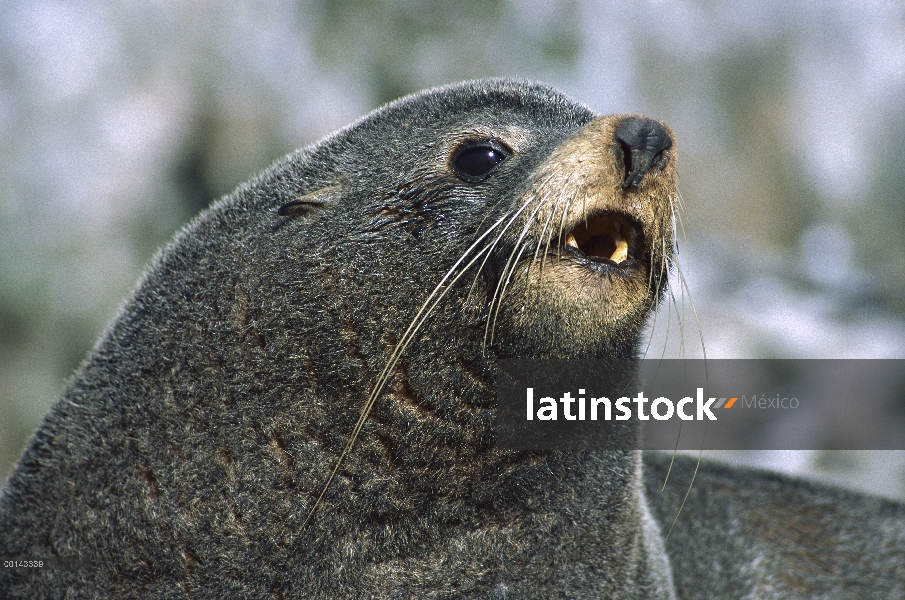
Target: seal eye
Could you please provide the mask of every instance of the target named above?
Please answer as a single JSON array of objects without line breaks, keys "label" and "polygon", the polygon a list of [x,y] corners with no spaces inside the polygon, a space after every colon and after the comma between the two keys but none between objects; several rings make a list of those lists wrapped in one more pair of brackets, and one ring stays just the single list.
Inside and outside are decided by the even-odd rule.
[{"label": "seal eye", "polygon": [[497,168],[499,164],[509,158],[509,153],[494,145],[486,142],[467,146],[456,153],[452,160],[452,166],[459,177],[466,181],[473,182],[481,181]]}]

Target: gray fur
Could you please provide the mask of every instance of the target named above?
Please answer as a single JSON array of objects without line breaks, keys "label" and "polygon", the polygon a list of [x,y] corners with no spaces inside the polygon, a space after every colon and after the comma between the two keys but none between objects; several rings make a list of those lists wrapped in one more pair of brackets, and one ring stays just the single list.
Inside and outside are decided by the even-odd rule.
[{"label": "gray fur", "polygon": [[676,456],[665,492],[660,492],[672,457],[665,453],[646,453],[644,459],[646,491],[653,514],[665,532],[673,522],[694,475],[694,482],[681,514],[666,543],[679,598],[746,598],[769,599],[806,598],[840,599],[882,599],[905,598],[905,507],[902,503],[767,472],[704,461],[697,468],[697,460],[687,456]]},{"label": "gray fur", "polygon": [[[660,462],[644,478],[640,453],[503,453],[492,448],[494,366],[496,358],[632,356],[648,312],[664,286],[654,271],[644,300],[626,318],[595,328],[593,312],[586,321],[536,310],[516,289],[502,305],[493,343],[485,347],[486,309],[508,254],[493,251],[480,278],[465,277],[451,290],[408,347],[310,521],[305,520],[335,465],[375,382],[425,298],[486,226],[513,211],[537,168],[596,115],[549,88],[520,82],[484,81],[443,88],[393,103],[317,144],[287,157],[197,218],[159,255],[37,432],[0,497],[0,554],[4,557],[79,557],[84,566],[75,571],[0,571],[0,597],[263,597],[267,598],[408,597],[538,598],[559,597],[664,598],[737,596],[778,578],[748,556],[719,556],[720,572],[706,571],[706,543],[719,538],[725,548],[743,547],[756,524],[731,530],[723,526],[738,498],[771,490],[763,476],[735,476],[714,467],[696,484],[679,529],[665,544],[661,533],[675,515],[675,495],[652,493]],[[450,176],[447,160],[456,139],[481,128],[524,132],[520,151],[482,185],[465,185]],[[883,560],[904,547],[901,506],[883,505],[888,548]],[[812,503],[839,493],[776,482],[776,494]],[[813,589],[829,589],[848,575],[814,569],[805,576]],[[829,534],[847,528],[852,514],[845,508],[821,522]],[[902,591],[902,573],[887,564],[886,589]],[[878,507],[877,501],[845,497],[852,506]],[[711,496],[731,507],[707,512]],[[598,332],[593,336],[575,336],[577,325]],[[759,524],[771,526],[768,509]]]}]

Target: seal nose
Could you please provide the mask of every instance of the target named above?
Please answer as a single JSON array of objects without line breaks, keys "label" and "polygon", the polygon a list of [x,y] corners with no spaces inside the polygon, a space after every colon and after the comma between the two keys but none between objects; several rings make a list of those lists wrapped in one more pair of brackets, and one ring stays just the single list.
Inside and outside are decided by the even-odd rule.
[{"label": "seal nose", "polygon": [[657,121],[641,117],[626,117],[615,130],[615,137],[622,149],[626,175],[622,185],[623,189],[635,188],[651,167],[662,158],[662,153],[672,146],[672,141],[666,129]]}]

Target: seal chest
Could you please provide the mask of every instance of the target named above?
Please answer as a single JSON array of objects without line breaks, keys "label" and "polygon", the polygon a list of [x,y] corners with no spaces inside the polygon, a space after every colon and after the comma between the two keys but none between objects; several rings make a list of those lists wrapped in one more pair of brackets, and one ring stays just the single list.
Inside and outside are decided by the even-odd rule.
[{"label": "seal chest", "polygon": [[548,597],[552,596],[671,597],[673,585],[659,536],[643,498],[638,454],[505,453],[493,447],[495,361],[512,358],[623,358],[635,356],[644,322],[664,292],[672,254],[676,142],[666,125],[637,115],[601,117],[548,87],[493,79],[440,88],[396,101],[312,146],[288,156],[195,219],[157,258],[31,441],[0,499],[0,549],[5,556],[76,557],[88,566],[77,570],[0,573],[0,590],[18,595],[49,589],[87,595],[333,597]]}]

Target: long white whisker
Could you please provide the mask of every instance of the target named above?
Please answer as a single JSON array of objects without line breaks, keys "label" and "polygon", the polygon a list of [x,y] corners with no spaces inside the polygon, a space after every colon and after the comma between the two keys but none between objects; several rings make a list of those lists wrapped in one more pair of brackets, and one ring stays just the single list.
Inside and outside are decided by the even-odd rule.
[{"label": "long white whisker", "polygon": [[[536,217],[543,204],[543,198],[538,202],[519,235],[508,258],[494,292],[488,312],[488,319],[485,327],[484,346],[486,347],[489,335],[490,343],[493,344],[493,330],[495,326],[498,313],[503,294],[507,285],[507,281],[521,256],[524,250],[524,244],[522,243],[533,225]],[[513,264],[513,258],[521,246],[523,251],[518,252],[518,257]]]},{"label": "long white whisker", "polygon": [[[684,303],[686,296],[690,305],[696,323],[704,361],[705,379],[705,386],[709,387],[709,376],[707,372],[707,366],[706,349],[703,337],[703,332],[686,279],[682,270],[680,262],[677,258],[669,262],[675,266],[682,293],[682,304],[681,311],[684,312]],[[674,528],[689,496],[702,460],[703,451],[705,446],[707,424],[705,421],[701,444],[699,449],[695,469],[677,513],[665,537],[667,539]],[[676,192],[676,206],[671,206],[673,219],[672,228],[674,238],[677,233],[677,223],[682,232],[683,241],[687,244],[687,238],[680,211],[684,209],[684,203],[681,195]],[[665,488],[677,453],[678,437],[661,490]],[[679,322],[680,329],[684,330],[681,318],[678,314],[680,309],[671,288],[670,290],[671,303],[675,308]],[[684,333],[681,333],[680,347],[684,350]],[[676,210],[677,206],[681,210]]]},{"label": "long white whisker", "polygon": [[[538,241],[532,258],[532,262],[537,260],[539,255],[541,245],[543,245],[543,241],[553,217],[555,210],[555,205],[553,210],[551,210],[538,237]],[[549,195],[548,193],[541,201],[545,203]],[[541,274],[543,267],[543,261],[541,264]]]},{"label": "long white whisker", "polygon": [[[471,297],[480,275],[490,255],[503,236],[518,217],[527,207],[531,203],[533,199],[529,198],[519,207],[496,237],[491,244],[489,249],[490,251],[485,254],[484,259],[476,271],[475,276],[469,289],[468,297]],[[498,226],[498,223],[493,226]]]},{"label": "long white whisker", "polygon": [[[565,226],[566,217],[568,213],[567,206],[564,206],[560,222],[559,232],[559,236],[558,245],[561,247],[563,244],[563,234]],[[571,189],[571,186],[565,185],[562,189]],[[558,255],[561,256],[561,251]]]},{"label": "long white whisker", "polygon": [[[657,309],[659,309],[659,304],[660,292],[669,273],[669,266],[672,262],[668,251],[666,238],[661,235],[660,244],[659,276],[654,294]],[[646,358],[653,340],[653,336],[659,314],[659,310],[654,310],[654,321],[651,327],[651,331],[643,355]],[[661,360],[666,352],[669,330],[669,312],[667,309],[667,331],[661,354]],[[653,283],[655,273],[655,269],[651,268],[649,272],[648,287],[649,289]],[[665,231],[665,224],[666,216],[664,215],[660,230]]]},{"label": "long white whisker", "polygon": [[[513,250],[513,254],[517,248],[519,250],[513,262],[511,254],[510,259],[513,265],[508,269],[508,262],[501,281],[505,282],[499,295],[496,299],[496,308],[493,312],[492,324],[490,328],[490,343],[492,344],[498,313],[507,288],[509,284],[508,281],[522,257],[528,244],[523,244],[524,236],[519,239],[516,248]],[[486,329],[485,331],[485,342],[486,340]],[[491,322],[488,319],[488,324]]]},{"label": "long white whisker", "polygon": [[[562,205],[563,209],[563,218],[564,220],[567,209],[568,200],[565,195],[561,190],[547,220],[545,224],[544,230],[547,231],[547,226],[555,217],[557,211]],[[547,236],[543,255],[544,257],[549,256],[550,247],[553,237],[553,231],[551,228]],[[543,274],[543,262],[541,265],[541,277]],[[559,258],[559,251],[557,254],[557,258]]]}]

